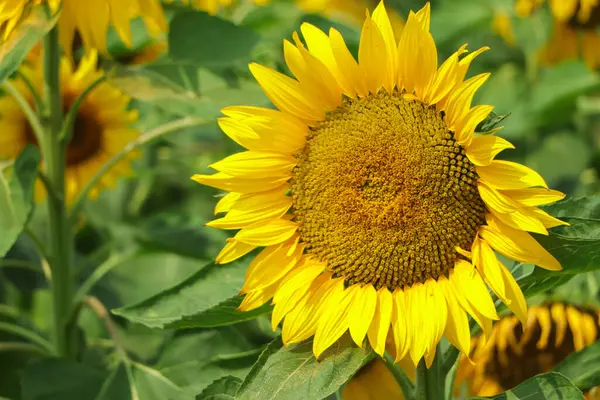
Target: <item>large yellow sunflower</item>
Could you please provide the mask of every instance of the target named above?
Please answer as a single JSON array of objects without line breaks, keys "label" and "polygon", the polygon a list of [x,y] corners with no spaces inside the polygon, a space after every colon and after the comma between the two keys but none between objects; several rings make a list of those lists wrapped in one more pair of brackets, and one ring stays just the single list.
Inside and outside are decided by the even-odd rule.
[{"label": "large yellow sunflower", "polygon": [[[600,2],[596,0],[548,0],[554,21],[551,36],[540,52],[540,61],[545,64],[550,65],[569,59],[576,59],[581,57],[590,68],[596,68],[600,66],[600,35],[597,30],[600,26]],[[516,0],[516,14],[521,17],[529,17],[536,9],[544,4],[545,0]],[[503,32],[499,32],[506,39],[512,35],[512,28],[504,27]]]},{"label": "large yellow sunflower", "polygon": [[466,55],[465,45],[438,67],[437,49],[429,31],[430,13],[429,4],[416,14],[411,12],[400,38],[396,38],[382,2],[363,24],[357,62],[348,50],[340,33],[332,27],[328,35],[308,23],[300,26],[307,46],[294,34],[295,45],[284,40],[284,57],[296,80],[257,64],[250,64],[251,71],[277,110],[245,106],[226,107],[218,124],[231,139],[248,149],[210,165],[219,172],[213,175],[194,175],[197,182],[230,192],[217,204],[216,213],[228,213],[206,225],[223,229],[240,229],[217,256],[217,263],[228,263],[259,247],[265,247],[250,264],[242,291],[245,295],[240,308],[247,311],[272,300],[274,329],[283,320],[282,335],[284,343],[300,342],[314,335],[314,353],[317,357],[347,331],[359,347],[367,338],[375,352],[383,354],[388,333],[393,335],[397,361],[408,355],[415,364],[425,355],[428,366],[435,356],[436,345],[444,334],[463,353],[469,352],[470,339],[467,312],[489,333],[497,314],[486,284],[525,322],[526,302],[510,271],[497,259],[493,250],[519,261],[555,271],[562,267],[528,232],[547,234],[547,229],[563,223],[535,207],[564,198],[562,193],[548,189],[541,175],[515,162],[493,160],[497,153],[513,146],[496,135],[474,135],[475,128],[493,109],[486,105],[471,106],[473,95],[490,74],[483,74],[464,80],[469,65],[486,47]]},{"label": "large yellow sunflower", "polygon": [[159,0],[130,0],[124,1],[114,0],[6,0],[0,3],[0,31],[4,35],[3,39],[7,39],[34,7],[48,3],[54,12],[61,6],[61,11],[59,22],[59,31],[61,43],[65,52],[69,55],[76,33],[80,37],[86,49],[94,48],[105,54],[107,43],[107,34],[109,26],[113,27],[120,38],[126,45],[131,46],[132,38],[131,21],[136,18],[142,18],[150,33],[155,36],[160,35],[168,29],[162,8]]},{"label": "large yellow sunflower", "polygon": [[[137,119],[137,111],[127,109],[131,99],[112,85],[105,82],[100,84],[90,92],[81,105],[73,129],[73,135],[66,152],[66,201],[70,203],[81,189],[102,166],[109,159],[138,137],[138,131],[130,127]],[[14,159],[27,144],[38,145],[32,129],[16,101],[8,95],[3,95],[0,100],[0,159]],[[101,76],[102,72],[96,69],[97,57],[96,52],[90,52],[75,69],[70,59],[63,58],[61,65],[61,92],[65,113],[69,110],[72,104],[86,88]],[[108,173],[104,175],[100,182],[91,192],[92,196],[96,196],[101,188],[113,186],[120,175],[130,174],[130,159],[136,155],[132,154],[119,163]],[[41,93],[43,84],[42,69],[37,66],[33,68],[22,67],[22,71]],[[16,78],[11,81],[33,106],[34,102],[31,92],[20,78]],[[37,187],[36,196],[39,200],[44,195],[41,184]]]},{"label": "large yellow sunflower", "polygon": [[[519,325],[519,321],[513,315],[502,318],[494,327],[489,341],[480,336],[473,338],[472,343],[471,362],[464,356],[460,361],[456,379],[457,386],[466,381],[471,396],[492,396],[510,389],[538,374],[548,372],[570,354],[594,343],[598,339],[599,315],[597,310],[585,309],[566,304],[553,303],[542,306],[537,306],[530,309],[524,332]],[[586,399],[600,399],[597,388],[585,394]]]}]

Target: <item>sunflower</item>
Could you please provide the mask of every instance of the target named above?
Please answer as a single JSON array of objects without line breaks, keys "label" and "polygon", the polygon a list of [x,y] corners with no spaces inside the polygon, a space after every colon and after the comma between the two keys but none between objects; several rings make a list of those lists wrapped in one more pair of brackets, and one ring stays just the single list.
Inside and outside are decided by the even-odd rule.
[{"label": "sunflower", "polygon": [[[531,307],[524,330],[519,326],[519,321],[513,315],[502,318],[494,327],[489,342],[480,336],[472,339],[471,363],[463,356],[460,361],[456,379],[456,384],[467,383],[469,394],[473,396],[492,396],[510,389],[538,374],[548,372],[570,354],[594,343],[598,337],[599,315],[598,310],[586,309],[567,304],[554,303],[541,306]],[[587,393],[586,399],[600,398]],[[592,392],[598,392],[595,388]]]},{"label": "sunflower", "polygon": [[[102,166],[109,159],[138,137],[138,132],[129,126],[137,120],[137,111],[127,110],[131,98],[105,81],[92,90],[82,103],[74,123],[71,140],[66,151],[66,201],[70,203],[81,189]],[[12,97],[5,95],[0,98],[0,159],[14,159],[27,144],[37,145],[37,140],[23,112]],[[67,111],[84,90],[101,76],[102,72],[96,69],[97,57],[96,52],[91,52],[81,60],[77,68],[66,57],[61,60],[61,91],[64,110]],[[91,192],[92,197],[97,195],[102,187],[112,187],[120,175],[127,175],[131,172],[129,160],[136,155],[132,153],[129,157],[120,162],[108,173],[104,175],[100,182]],[[43,85],[42,69],[39,65],[33,68],[22,67],[22,71],[41,93]],[[16,78],[11,81],[29,101],[33,107],[33,97],[23,80]],[[36,196],[39,201],[45,195],[41,183],[36,190]]]},{"label": "sunflower", "polygon": [[110,24],[114,28],[121,40],[129,47],[132,43],[131,20],[139,17],[143,19],[148,30],[153,36],[158,36],[168,29],[161,5],[159,0],[135,0],[121,1],[95,0],[34,0],[5,0],[0,3],[0,30],[3,34],[3,40],[6,40],[29,14],[34,7],[47,3],[55,13],[61,7],[61,13],[59,19],[59,32],[61,44],[66,53],[70,54],[76,33],[79,35],[86,49],[95,48],[104,54],[107,50],[107,34]]},{"label": "sunflower", "polygon": [[473,95],[488,77],[487,73],[464,80],[469,65],[486,47],[469,54],[464,45],[438,67],[437,49],[429,30],[430,4],[416,13],[411,12],[401,36],[396,38],[382,2],[363,24],[357,62],[348,50],[340,33],[332,27],[328,35],[306,22],[301,27],[306,47],[294,33],[295,45],[284,40],[284,57],[296,80],[253,62],[250,70],[277,110],[246,106],[225,107],[219,126],[230,138],[247,149],[211,165],[217,174],[192,176],[196,182],[229,192],[217,204],[215,213],[228,213],[206,225],[222,229],[240,229],[217,256],[217,263],[227,263],[263,246],[246,271],[241,310],[251,310],[273,299],[272,327],[276,328],[283,320],[282,337],[287,345],[313,337],[313,353],[318,357],[347,331],[358,346],[363,346],[366,337],[377,354],[383,354],[388,333],[393,335],[397,361],[408,355],[415,364],[424,356],[430,366],[442,335],[465,354],[469,351],[470,337],[467,313],[489,334],[497,314],[486,284],[525,322],[526,301],[510,271],[498,260],[493,250],[519,261],[558,271],[562,265],[527,232],[547,234],[547,229],[564,223],[535,207],[564,198],[562,193],[548,189],[545,180],[533,170],[513,162],[493,159],[500,151],[514,146],[494,134],[474,135],[475,128],[493,109],[487,105],[471,106]]},{"label": "sunflower", "polygon": [[[581,57],[590,68],[596,68],[600,66],[600,36],[597,31],[600,26],[600,2],[596,0],[549,0],[549,4],[554,21],[551,36],[540,52],[540,60],[543,64],[552,65],[567,59],[576,59]],[[516,0],[516,14],[521,17],[529,17],[536,9],[544,4],[544,0]]]}]

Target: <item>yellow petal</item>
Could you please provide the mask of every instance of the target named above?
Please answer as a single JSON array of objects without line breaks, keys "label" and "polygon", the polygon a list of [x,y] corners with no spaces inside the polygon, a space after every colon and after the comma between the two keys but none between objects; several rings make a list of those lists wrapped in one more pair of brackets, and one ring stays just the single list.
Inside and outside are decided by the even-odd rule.
[{"label": "yellow petal", "polygon": [[265,304],[270,300],[271,300],[277,288],[277,283],[264,288],[245,294],[242,302],[238,308],[238,310],[243,311],[250,311],[255,309]]},{"label": "yellow petal", "polygon": [[354,297],[354,300],[349,311],[349,328],[350,334],[355,343],[360,347],[362,347],[364,339],[373,319],[377,303],[377,295],[373,285],[367,284],[362,287],[358,287],[357,292]]},{"label": "yellow petal", "polygon": [[543,178],[536,172],[530,168],[514,162],[501,160],[494,160],[489,166],[477,166],[476,170],[480,177],[484,181],[494,188],[502,190],[523,189],[529,187],[537,186],[548,187]]},{"label": "yellow petal", "polygon": [[426,307],[423,311],[426,316],[427,326],[426,331],[427,343],[425,361],[428,368],[431,366],[435,353],[436,347],[441,339],[447,323],[448,313],[445,297],[436,281],[432,279],[425,281],[426,303]]},{"label": "yellow petal", "polygon": [[459,303],[452,287],[444,276],[443,276],[438,279],[438,283],[442,289],[446,299],[448,312],[447,324],[445,329],[444,334],[453,345],[468,357],[470,345],[470,332],[468,318],[466,313],[462,306]]},{"label": "yellow petal", "polygon": [[508,305],[511,301],[507,298],[505,284],[500,264],[495,254],[489,244],[484,239],[478,239],[474,245],[473,254],[473,263],[487,283],[498,297]]},{"label": "yellow petal", "polygon": [[224,159],[210,165],[211,168],[229,175],[237,177],[262,178],[287,176],[290,177],[290,174],[297,162],[294,157],[280,153],[270,152],[247,151],[230,155]]},{"label": "yellow petal", "polygon": [[552,13],[557,20],[561,22],[566,22],[572,18],[576,13],[579,1],[575,0],[549,0],[550,5]]},{"label": "yellow petal", "polygon": [[288,274],[279,285],[273,299],[275,306],[273,310],[272,321],[272,329],[275,330],[285,315],[292,311],[298,302],[305,296],[309,295],[307,291],[311,288],[311,283],[320,275],[323,270],[323,265],[318,263],[313,263],[305,261],[303,264]]},{"label": "yellow petal", "polygon": [[265,191],[279,187],[289,180],[289,176],[282,176],[263,178],[234,177],[224,173],[220,172],[212,175],[207,175],[195,174],[191,179],[201,184],[230,192],[251,193]]},{"label": "yellow petal", "polygon": [[564,193],[558,191],[545,188],[525,188],[527,189],[506,190],[501,192],[513,200],[525,206],[538,206],[553,203],[561,200],[565,197]]},{"label": "yellow petal", "polygon": [[411,322],[406,320],[406,308],[404,292],[400,289],[395,289],[397,290],[393,293],[394,305],[391,324],[393,333],[396,351],[395,358],[395,362],[397,363],[405,357],[409,350],[410,346],[408,331],[408,324]]},{"label": "yellow petal", "polygon": [[514,260],[522,262],[535,264],[545,269],[552,270],[562,270],[561,264],[528,233],[514,229],[499,221],[495,216],[488,214],[487,219],[488,225],[480,227],[480,237],[486,240],[498,252]]},{"label": "yellow petal", "polygon": [[464,119],[469,113],[473,97],[475,93],[486,81],[490,75],[489,73],[483,73],[475,76],[465,81],[461,84],[453,91],[449,95],[445,105],[444,111],[446,112],[446,123],[449,130],[456,132],[460,130],[464,124]]},{"label": "yellow petal", "polygon": [[480,136],[474,137],[466,150],[467,156],[472,163],[479,166],[485,166],[490,164],[495,156],[503,150],[508,149],[514,149],[514,146],[506,140],[500,137],[493,135],[486,135],[484,136]]},{"label": "yellow petal", "polygon": [[405,300],[407,311],[407,321],[410,321],[408,325],[411,346],[409,350],[409,355],[414,364],[417,365],[427,349],[428,338],[425,334],[425,316],[423,312],[424,307],[427,300],[425,286],[421,283],[415,283],[407,290],[405,290]]},{"label": "yellow petal", "polygon": [[206,225],[212,227],[222,229],[241,229],[261,221],[274,219],[282,217],[292,205],[292,198],[285,195],[284,190],[288,189],[290,185],[285,185],[270,191],[247,194],[242,195],[231,208],[226,216],[207,223]]},{"label": "yellow petal", "polygon": [[459,260],[455,263],[454,270],[454,283],[456,286],[473,307],[478,310],[481,314],[490,319],[499,319],[494,304],[488,291],[478,271],[466,260]]},{"label": "yellow petal", "polygon": [[429,2],[427,2],[416,14],[416,18],[418,19],[421,24],[422,29],[427,32],[429,32],[430,26],[430,15],[431,11]]},{"label": "yellow petal", "polygon": [[505,302],[508,308],[514,313],[524,326],[525,326],[527,319],[527,304],[520,287],[508,269],[503,264],[498,261],[503,276],[506,292],[506,299],[511,301],[509,303]]},{"label": "yellow petal", "polygon": [[378,27],[385,44],[385,53],[386,63],[384,67],[383,80],[383,85],[386,90],[391,93],[395,89],[397,78],[397,60],[398,56],[397,51],[397,43],[389,17],[383,1],[381,1],[374,11],[372,16],[372,20]]},{"label": "yellow petal", "polygon": [[323,306],[331,290],[335,285],[339,285],[340,279],[331,279],[331,273],[323,273],[316,278],[311,284],[307,292],[308,296],[300,300],[295,308],[286,315],[282,331],[282,338],[285,343],[295,343],[303,341],[314,335],[316,331],[317,324],[324,308]]},{"label": "yellow petal", "polygon": [[270,221],[263,221],[249,226],[239,231],[235,236],[235,240],[251,245],[258,246],[269,246],[283,242],[293,236],[298,228],[297,224],[291,221],[283,219],[275,219]]},{"label": "yellow petal", "polygon": [[243,243],[233,239],[228,239],[226,245],[220,252],[216,257],[216,264],[225,264],[233,261],[247,254],[256,248],[256,246]]},{"label": "yellow petal", "polygon": [[325,115],[325,110],[324,106],[319,99],[312,98],[302,87],[299,82],[271,69],[252,62],[250,69],[252,73],[265,93],[277,108],[285,112],[287,112],[303,120],[310,121],[318,121],[323,119]]},{"label": "yellow petal", "polygon": [[[289,241],[279,245],[271,246],[264,249],[258,254],[248,267],[243,287],[241,292],[246,293],[262,289],[273,284],[281,279],[297,265],[303,256],[304,244],[296,247],[294,241]],[[288,257],[288,252],[293,245],[297,249]]]},{"label": "yellow petal", "polygon": [[386,287],[384,287],[377,291],[377,307],[372,321],[368,330],[368,336],[371,346],[376,353],[382,356],[385,350],[386,341],[391,321],[391,316],[393,308],[393,302],[392,295]]},{"label": "yellow petal", "polygon": [[459,56],[466,52],[466,45],[463,45],[459,50],[451,55],[440,67],[436,72],[435,76],[428,88],[425,90],[424,101],[427,104],[436,104],[442,101],[448,94],[455,84],[458,71]]},{"label": "yellow petal", "polygon": [[536,208],[531,209],[531,211],[534,216],[542,223],[545,228],[552,228],[558,226],[570,226],[570,224],[554,217],[550,215],[544,211]]},{"label": "yellow petal", "polygon": [[551,314],[556,330],[554,346],[559,347],[562,343],[565,337],[567,330],[567,319],[564,304],[554,303],[551,307]]},{"label": "yellow petal", "polygon": [[367,87],[370,92],[375,93],[381,88],[384,83],[388,83],[390,73],[387,69],[388,62],[386,58],[386,44],[383,37],[376,24],[371,20],[370,16],[367,16],[363,25],[361,33],[358,57],[359,59],[359,65],[363,72],[363,75],[366,77]]},{"label": "yellow petal", "polygon": [[215,215],[221,213],[229,211],[232,206],[240,197],[242,193],[231,192],[222,197],[217,203],[215,207],[214,213]]},{"label": "yellow petal", "polygon": [[318,323],[313,343],[313,352],[317,358],[328,348],[340,338],[348,328],[348,322],[349,308],[352,303],[358,287],[353,286],[345,290],[343,285],[336,285],[332,291],[326,301],[323,312]]},{"label": "yellow petal", "polygon": [[358,64],[348,49],[342,36],[341,33],[333,28],[331,28],[329,32],[329,37],[333,54],[340,70],[343,71],[348,81],[347,83],[348,87],[345,86],[345,92],[348,96],[353,97],[357,95],[365,97],[369,92],[363,70]]}]

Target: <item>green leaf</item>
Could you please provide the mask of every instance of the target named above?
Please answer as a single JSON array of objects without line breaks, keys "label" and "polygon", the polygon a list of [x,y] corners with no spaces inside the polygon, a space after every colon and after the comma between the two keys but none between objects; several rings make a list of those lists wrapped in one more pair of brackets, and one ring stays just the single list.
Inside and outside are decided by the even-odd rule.
[{"label": "green leaf", "polygon": [[258,43],[260,36],[252,30],[241,26],[237,26],[230,22],[203,12],[186,12],[176,15],[170,23],[169,42],[169,55],[175,60],[181,60],[192,61],[204,66],[213,67],[225,67],[249,62],[251,50]]},{"label": "green leaf", "polygon": [[15,242],[22,231],[29,218],[33,207],[33,196],[34,184],[37,174],[38,166],[40,159],[40,154],[36,147],[32,146],[27,146],[21,153],[16,160],[8,178],[1,169],[0,172],[0,257],[5,256]]},{"label": "green leaf", "polygon": [[269,305],[247,312],[236,311],[242,299],[237,294],[241,288],[244,280],[245,264],[238,262],[225,265],[209,265],[179,284],[137,304],[113,310],[114,313],[128,319],[133,322],[140,323],[152,328],[169,329],[178,329],[200,327],[212,327],[232,324],[252,319],[270,310]]},{"label": "green leaf", "polygon": [[571,354],[553,369],[553,371],[560,373],[569,378],[580,390],[585,391],[600,385],[600,340],[593,344],[577,352]]},{"label": "green leaf", "polygon": [[440,7],[433,7],[431,18],[431,32],[438,46],[443,47],[456,38],[475,27],[482,26],[488,26],[492,16],[492,9],[484,2],[476,2],[468,0],[453,0],[440,5]]},{"label": "green leaf", "polygon": [[553,26],[552,16],[549,10],[540,6],[527,18],[512,18],[511,20],[514,27],[514,31],[517,45],[523,49],[525,53],[535,54],[537,56],[536,52],[546,44],[550,38]]},{"label": "green leaf", "polygon": [[504,393],[491,397],[482,397],[472,398],[472,400],[482,399],[505,400],[518,400],[522,399],[533,400],[575,400],[584,398],[582,393],[567,377],[555,372],[538,375],[522,383],[516,387]]},{"label": "green leaf", "polygon": [[51,358],[42,360],[32,364],[26,368],[23,379],[23,389],[22,396],[23,400],[93,400],[100,391],[105,377],[104,373],[82,364],[67,360]]},{"label": "green leaf", "polygon": [[6,79],[16,71],[30,51],[52,28],[58,20],[58,15],[52,18],[48,18],[43,6],[32,8],[31,14],[21,21],[14,32],[10,35],[8,40],[1,45],[0,50],[0,83]]},{"label": "green leaf", "polygon": [[598,88],[600,84],[600,80],[596,74],[591,70],[581,61],[569,61],[557,65],[544,71],[543,72],[539,81],[532,89],[531,100],[531,107],[532,117],[537,117],[538,125],[545,126],[572,118],[572,113],[568,110],[573,110],[575,106],[575,99],[580,96]]},{"label": "green leaf", "polygon": [[238,390],[242,383],[241,379],[231,376],[226,376],[214,382],[206,388],[197,396],[196,395],[196,400],[233,400]]},{"label": "green leaf", "polygon": [[190,394],[195,395],[199,393],[214,381],[225,376],[244,378],[250,370],[260,354],[260,349],[256,349],[257,345],[250,342],[248,332],[238,327],[224,327],[218,329],[186,332],[178,335],[171,341],[166,344],[162,353],[154,368],[158,370],[166,377]]},{"label": "green leaf", "polygon": [[242,400],[247,399],[276,399],[280,400],[313,399],[322,399],[335,392],[370,358],[371,354],[369,350],[356,347],[346,335],[325,352],[317,361],[312,350],[313,343],[310,341],[281,348],[281,341],[276,341],[267,347],[240,388],[237,398]]}]

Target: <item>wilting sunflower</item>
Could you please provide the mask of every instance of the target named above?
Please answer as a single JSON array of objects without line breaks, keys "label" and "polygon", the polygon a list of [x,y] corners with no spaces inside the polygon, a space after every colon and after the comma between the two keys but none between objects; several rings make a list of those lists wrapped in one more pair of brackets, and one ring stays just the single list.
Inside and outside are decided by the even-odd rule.
[{"label": "wilting sunflower", "polygon": [[388,333],[393,333],[397,361],[409,355],[415,364],[425,355],[428,366],[432,361],[442,335],[463,352],[469,352],[470,339],[467,312],[490,334],[493,320],[499,319],[485,283],[525,322],[526,302],[510,271],[497,259],[493,250],[519,261],[555,271],[562,267],[528,232],[547,234],[547,229],[563,223],[535,207],[564,198],[562,193],[548,189],[541,175],[515,162],[493,160],[497,153],[513,146],[497,135],[474,135],[475,128],[493,109],[486,105],[471,106],[473,95],[490,74],[480,74],[464,81],[470,62],[486,48],[468,54],[464,45],[438,68],[437,49],[429,31],[430,13],[429,4],[417,13],[411,12],[400,38],[396,38],[382,2],[363,24],[357,62],[348,50],[340,33],[332,27],[328,35],[308,23],[300,26],[307,46],[294,34],[295,45],[284,40],[284,57],[296,80],[257,64],[250,64],[251,71],[277,110],[245,106],[226,107],[218,124],[231,139],[248,149],[210,165],[219,173],[192,177],[197,182],[230,192],[217,205],[215,212],[228,214],[207,224],[218,229],[240,229],[217,256],[217,263],[228,263],[259,247],[265,247],[250,264],[242,291],[245,295],[240,310],[251,310],[273,299],[273,328],[283,321],[282,336],[285,343],[300,342],[314,335],[313,350],[317,357],[347,331],[359,347],[367,339],[378,354],[383,354]]},{"label": "wilting sunflower", "polygon": [[[538,374],[548,372],[573,352],[578,351],[595,342],[598,337],[599,315],[597,310],[586,309],[566,304],[554,303],[541,306],[531,307],[524,332],[515,316],[506,316],[495,324],[489,341],[480,336],[472,339],[471,363],[464,357],[460,360],[456,381],[459,386],[463,382],[467,383],[469,394],[473,396],[492,396],[510,389]],[[599,398],[595,389],[585,395],[587,399]]]},{"label": "wilting sunflower", "polygon": [[142,18],[150,34],[157,36],[162,34],[167,28],[162,7],[159,0],[136,0],[120,1],[98,0],[8,0],[0,2],[0,32],[3,32],[5,41],[16,28],[21,21],[26,18],[34,7],[48,3],[54,12],[61,6],[61,11],[59,22],[59,32],[61,43],[65,52],[69,55],[76,33],[80,37],[84,46],[88,50],[92,48],[97,49],[102,53],[106,53],[107,37],[108,28],[112,25],[119,37],[127,46],[131,46],[132,40],[131,21],[136,18]]},{"label": "wilting sunflower", "polygon": [[[600,26],[600,3],[596,0],[549,0],[549,5],[553,18],[553,24],[551,36],[540,52],[540,61],[545,64],[550,65],[569,59],[576,59],[581,57],[590,68],[596,68],[600,66],[600,35],[597,30]],[[545,0],[516,0],[516,14],[521,17],[527,18],[538,8],[544,5]],[[504,25],[503,32],[498,32],[507,40],[512,34],[512,28]]]},{"label": "wilting sunflower", "polygon": [[[73,129],[72,138],[66,150],[66,196],[69,203],[107,160],[120,151],[130,142],[137,138],[138,132],[130,126],[137,121],[137,111],[127,110],[131,99],[119,90],[108,83],[101,83],[87,96],[81,105]],[[0,100],[0,159],[14,159],[27,144],[37,145],[37,141],[31,127],[16,101],[8,95],[3,95]],[[96,52],[90,52],[80,63],[76,69],[68,58],[63,58],[61,65],[61,91],[65,113],[69,110],[72,104],[87,87],[101,76],[102,72],[96,69],[97,57]],[[106,174],[92,191],[91,196],[96,196],[101,188],[113,186],[120,175],[130,174],[129,159],[124,159]],[[22,67],[22,71],[37,88],[41,92],[43,84],[42,69]],[[13,83],[29,101],[33,107],[33,97],[22,79],[13,79]],[[44,194],[41,183],[36,192],[36,196],[39,200]],[[131,153],[130,158],[136,156]]]}]

